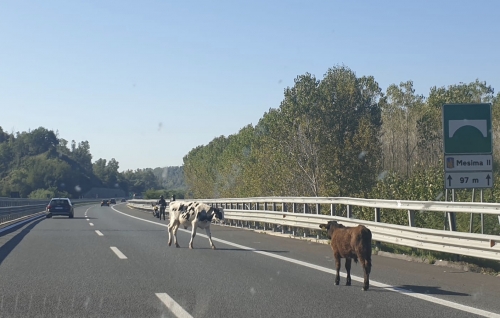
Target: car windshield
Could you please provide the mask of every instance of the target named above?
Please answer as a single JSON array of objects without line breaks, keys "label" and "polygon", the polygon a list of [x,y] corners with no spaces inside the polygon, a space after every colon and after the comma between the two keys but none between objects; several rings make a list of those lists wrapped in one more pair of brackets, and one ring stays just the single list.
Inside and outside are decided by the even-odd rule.
[{"label": "car windshield", "polygon": [[59,205],[57,206],[65,205],[69,205],[69,204],[68,200],[64,200],[58,199],[60,200],[52,200],[50,203],[50,205]]}]

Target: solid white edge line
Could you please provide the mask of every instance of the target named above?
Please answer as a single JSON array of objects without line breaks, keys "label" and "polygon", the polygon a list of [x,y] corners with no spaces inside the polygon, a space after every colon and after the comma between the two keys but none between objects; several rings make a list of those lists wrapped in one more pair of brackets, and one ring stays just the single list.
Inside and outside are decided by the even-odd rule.
[{"label": "solid white edge line", "polygon": [[155,294],[176,317],[181,318],[194,318],[185,310],[167,294],[165,293],[155,293]]},{"label": "solid white edge line", "polygon": [[96,230],[94,231],[98,234],[96,235],[103,236],[104,236],[103,233],[98,230]]},{"label": "solid white edge line", "polygon": [[117,247],[111,246],[110,249],[119,257],[117,258],[123,259],[127,259],[127,258]]},{"label": "solid white edge line", "polygon": [[[500,318],[500,314],[468,306],[423,294],[418,293],[375,281],[370,279],[370,286],[374,286],[388,290],[433,303],[470,313],[485,317],[494,318]],[[257,250],[253,248],[241,245],[220,239],[216,238],[212,236],[212,240],[231,246],[250,251],[270,257],[299,265],[320,271],[332,274],[336,274],[336,271],[332,269],[317,265],[298,260],[267,252]],[[116,212],[135,219],[165,227],[168,227],[168,225],[155,222],[126,214],[113,208]],[[361,277],[351,275],[351,279],[355,281],[362,282],[365,280]],[[191,233],[191,231],[179,228],[178,230],[188,233]],[[208,238],[206,235],[197,233],[197,236]],[[346,274],[341,271],[340,275],[345,278]]]},{"label": "solid white edge line", "polygon": [[90,226],[94,226],[94,224],[93,223],[89,223]]}]

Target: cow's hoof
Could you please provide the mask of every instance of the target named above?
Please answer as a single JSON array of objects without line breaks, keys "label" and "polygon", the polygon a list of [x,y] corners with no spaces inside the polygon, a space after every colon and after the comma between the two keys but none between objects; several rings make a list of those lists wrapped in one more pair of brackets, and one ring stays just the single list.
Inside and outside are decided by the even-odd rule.
[{"label": "cow's hoof", "polygon": [[169,241],[168,246],[171,246],[171,242],[170,243]]},{"label": "cow's hoof", "polygon": [[368,287],[362,287],[362,291],[367,291],[368,289]]},{"label": "cow's hoof", "polygon": [[214,250],[217,248],[214,246],[210,247]]},{"label": "cow's hoof", "polygon": [[180,248],[180,245],[176,244],[176,248]]},{"label": "cow's hoof", "polygon": [[189,249],[193,249],[193,246],[189,246]]}]

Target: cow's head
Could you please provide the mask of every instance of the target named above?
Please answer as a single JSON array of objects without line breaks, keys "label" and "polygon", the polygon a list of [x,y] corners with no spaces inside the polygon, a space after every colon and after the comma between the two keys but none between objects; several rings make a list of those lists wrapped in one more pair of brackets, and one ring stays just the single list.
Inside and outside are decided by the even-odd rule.
[{"label": "cow's head", "polygon": [[327,231],[327,235],[330,239],[331,238],[335,229],[341,228],[345,227],[341,224],[340,224],[336,221],[330,221],[326,224],[321,224],[318,226],[322,229]]},{"label": "cow's head", "polygon": [[211,209],[213,212],[213,214],[217,220],[219,220],[222,224],[224,220],[224,212],[223,208],[216,208],[212,207]]}]

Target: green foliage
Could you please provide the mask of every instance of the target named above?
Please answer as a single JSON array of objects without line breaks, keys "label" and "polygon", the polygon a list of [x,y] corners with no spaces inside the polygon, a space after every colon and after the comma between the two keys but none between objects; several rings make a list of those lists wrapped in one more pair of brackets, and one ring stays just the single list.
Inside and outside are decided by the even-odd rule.
[{"label": "green foliage", "polygon": [[58,197],[67,197],[71,196],[67,192],[63,191],[58,191],[58,189],[54,187],[46,189],[38,189],[31,192],[28,196],[28,198],[33,199],[48,199]]},{"label": "green foliage", "polygon": [[184,158],[184,170],[186,182],[194,196],[200,198],[211,198],[215,197],[287,195],[296,196],[366,195],[377,180],[373,172],[380,168],[380,142],[378,137],[381,124],[381,111],[379,100],[382,95],[379,86],[372,77],[358,77],[347,67],[335,67],[330,69],[321,81],[309,74],[297,77],[293,87],[285,89],[283,101],[278,109],[272,109],[263,116],[256,127],[246,126],[237,134],[226,137],[222,136],[215,139],[207,145],[197,147],[189,152]]},{"label": "green foliage", "polygon": [[158,180],[159,184],[163,187],[167,189],[185,189],[186,185],[184,181],[184,175],[182,166],[179,167],[175,166],[171,166],[167,167],[161,168],[160,167],[153,169],[153,173]]},{"label": "green foliage", "polygon": [[177,200],[178,199],[184,199],[185,197],[185,192],[186,191],[177,189],[178,190],[168,190],[162,189],[163,190],[148,189],[144,194],[144,198],[147,199],[154,199],[158,200],[162,194],[167,201],[171,199],[174,194]]},{"label": "green foliage", "polygon": [[[330,68],[321,80],[308,73],[297,77],[293,86],[284,89],[284,98],[279,107],[266,112],[255,127],[248,125],[235,134],[216,138],[207,145],[195,147],[184,158],[184,173],[189,192],[195,198],[272,196],[345,196],[400,200],[443,201],[446,197],[444,189],[441,108],[444,103],[474,103],[491,102],[493,106],[493,128],[496,135],[500,117],[500,94],[493,95],[493,88],[481,81],[431,88],[428,97],[416,94],[411,81],[390,85],[384,94],[373,77],[359,77],[346,66]],[[415,226],[437,229],[445,228],[445,213],[417,212],[415,216]],[[381,210],[381,222],[408,225],[408,210]],[[497,216],[484,215],[484,233],[500,234],[500,228]],[[471,214],[459,213],[457,217],[457,230],[469,231]],[[500,198],[500,183],[491,191],[484,191],[484,202],[498,202]],[[355,208],[356,217],[373,221],[374,209]],[[455,201],[471,201],[471,191],[455,191]],[[472,232],[480,232],[479,216],[472,225]],[[496,160],[494,166],[496,180],[500,169]],[[494,149],[496,159],[500,154],[500,143]],[[478,202],[479,190],[474,199]],[[451,191],[447,197],[451,201]]]},{"label": "green foliage", "polygon": [[[118,161],[113,158],[108,161],[102,158],[97,160],[92,165],[92,157],[88,140],[77,143],[73,140],[69,146],[67,141],[54,132],[41,127],[31,131],[12,134],[5,133],[0,126],[0,196],[10,196],[10,192],[19,192],[22,197],[44,198],[48,195],[57,196],[79,197],[94,187],[101,188],[119,188],[128,193],[129,191],[142,192],[149,188],[162,189],[161,182],[155,176],[152,169],[137,170],[120,173]],[[167,175],[172,181],[172,189],[181,188],[182,169],[178,167],[169,167],[170,171],[178,173]],[[182,190],[175,190],[182,196]]]}]

